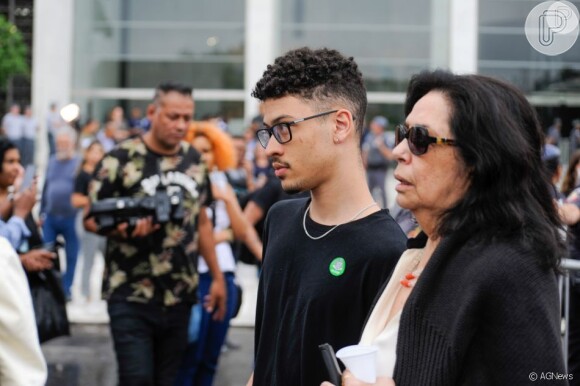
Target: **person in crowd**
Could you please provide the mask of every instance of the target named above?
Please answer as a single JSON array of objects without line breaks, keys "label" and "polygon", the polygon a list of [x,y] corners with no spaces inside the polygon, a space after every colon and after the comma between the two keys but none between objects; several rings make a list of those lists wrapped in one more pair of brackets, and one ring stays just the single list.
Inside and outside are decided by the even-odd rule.
[{"label": "person in crowd", "polygon": [[[544,136],[535,111],[521,91],[508,83],[481,75],[456,75],[442,70],[417,74],[410,82],[405,103],[406,122],[396,127],[396,146],[393,151],[398,163],[395,173],[398,204],[412,211],[422,230],[422,234],[408,242],[409,249],[402,255],[392,275],[377,299],[363,331],[360,344],[377,346],[377,385],[511,385],[529,383],[531,372],[550,372],[566,374],[562,353],[557,272],[564,246],[560,231],[562,226],[550,193],[550,185],[542,163]],[[347,371],[343,375],[344,386],[365,385]]]},{"label": "person in crowd", "polygon": [[393,159],[392,152],[392,148],[393,144],[389,142],[386,131],[388,127],[389,123],[387,118],[382,116],[375,116],[370,123],[370,129],[363,142],[362,149],[363,159],[367,172],[367,181],[371,192],[377,201],[379,201],[382,208],[387,208],[386,178],[390,160]]},{"label": "person in crowd", "polygon": [[[563,220],[568,226],[567,238],[568,246],[568,258],[576,260],[580,260],[580,182],[579,178],[580,160],[580,150],[577,150],[571,157],[562,186],[562,192],[566,198],[559,206],[559,210]],[[568,370],[572,375],[580,374],[580,273],[576,271],[570,271],[569,311],[568,322]],[[580,385],[580,377],[576,377],[568,381],[570,385]]]},{"label": "person in crowd", "polygon": [[56,133],[60,128],[65,126],[66,124],[61,116],[56,103],[51,103],[49,107],[49,111],[46,116],[47,128],[47,136],[49,147],[49,156],[52,156],[56,152],[55,139]]},{"label": "person in crowd", "polygon": [[546,136],[545,140],[547,144],[551,144],[557,146],[559,146],[560,138],[561,140],[562,119],[558,117],[554,118],[553,123],[547,130]]},{"label": "person in crowd", "polygon": [[541,158],[550,183],[551,191],[552,198],[557,201],[562,199],[565,197],[560,191],[558,187],[559,183],[562,173],[562,168],[560,160],[561,155],[561,151],[557,146],[550,144],[545,144],[543,147]]},{"label": "person in crowd", "polygon": [[559,215],[562,222],[566,225],[575,225],[580,219],[580,209],[576,204],[565,201],[566,195],[558,188],[562,172],[562,166],[560,160],[561,152],[559,148],[554,145],[549,144],[545,144],[542,153],[542,159],[550,184],[550,192],[555,206],[557,206]]},{"label": "person in crowd", "polygon": [[[270,176],[262,187],[250,193],[247,198],[243,210],[245,218],[253,225],[260,238],[263,234],[265,220],[269,211],[273,205],[280,201],[288,199],[305,198],[310,197],[310,192],[306,191],[292,194],[286,193],[282,187],[281,181],[275,176]],[[257,265],[259,272],[261,268],[261,259],[252,254],[244,244],[238,246],[237,256],[239,260],[247,264],[253,264]]]},{"label": "person in crowd", "polygon": [[[257,257],[261,259],[262,245],[258,236],[251,224],[244,217],[233,189],[226,179],[225,171],[235,166],[235,151],[230,136],[212,123],[191,124],[191,139],[187,138],[201,155],[203,160],[211,171],[210,176],[212,192],[214,201],[207,210],[214,227],[215,250],[219,266],[226,279],[227,297],[227,309],[225,318],[220,321],[212,320],[211,314],[202,309],[197,341],[188,347],[176,385],[188,386],[195,385],[212,386],[219,359],[226,337],[230,321],[235,311],[238,298],[238,291],[235,280],[236,261],[231,243],[235,240],[240,240],[247,244]],[[207,296],[212,279],[209,274],[207,265],[202,257],[198,262],[198,271],[200,275],[199,293],[201,298]]]},{"label": "person in crowd", "polygon": [[115,106],[110,110],[109,118],[106,123],[107,128],[112,131],[115,143],[119,143],[126,139],[130,136],[129,128],[127,123],[124,117],[124,112],[122,106]]},{"label": "person in crowd", "polygon": [[[31,214],[32,208],[36,201],[36,180],[32,181],[30,186],[25,189],[21,188],[23,169],[20,163],[21,156],[16,146],[6,139],[0,139],[0,191],[1,221],[10,218],[5,228],[13,227],[13,233],[19,234],[17,238],[9,234],[7,239],[18,253],[26,272],[33,272],[51,268],[55,257],[53,253],[41,248],[43,241],[36,222]],[[24,190],[23,194],[18,192],[15,196],[22,196],[26,198],[11,198],[12,193],[11,188],[17,191]],[[17,219],[16,225],[11,224]],[[0,235],[1,233],[2,226],[0,226]]]},{"label": "person in crowd", "polygon": [[[40,248],[27,250],[32,246],[40,244],[39,232],[30,212],[36,197],[36,182],[32,181],[31,186],[19,194],[23,168],[20,164],[20,154],[16,146],[3,137],[0,141],[0,197],[1,215],[3,219],[7,217],[18,218],[21,224],[17,226],[20,234],[17,242],[9,241],[4,237],[0,237],[0,260],[2,264],[0,283],[0,315],[0,375],[0,385],[44,385],[47,374],[45,361],[40,348],[38,333],[27,279],[22,267],[29,272],[39,271],[51,267],[55,255]],[[11,198],[9,188],[17,186],[15,198]],[[26,197],[26,205],[22,206],[24,202],[21,197]],[[17,247],[22,253],[16,253]],[[25,228],[25,233],[21,232]]]},{"label": "person in crowd", "polygon": [[570,159],[569,164],[564,177],[561,190],[564,195],[567,196],[576,188],[580,186],[580,149],[572,154]]},{"label": "person in crowd", "polygon": [[389,209],[391,214],[397,223],[408,237],[415,237],[419,234],[421,230],[414,217],[411,211],[407,209],[402,208],[395,202],[393,206]]},{"label": "person in crowd", "polygon": [[255,369],[247,385],[316,385],[326,379],[327,373],[317,345],[327,342],[336,348],[356,343],[374,296],[391,272],[404,248],[406,237],[387,211],[379,208],[368,190],[359,145],[367,102],[362,76],[355,61],[332,49],[313,50],[306,47],[287,52],[268,67],[251,94],[262,102],[264,126],[257,131],[257,137],[270,159],[285,192],[310,191],[312,197],[278,202],[268,213],[263,237],[264,253],[258,293],[255,332]]},{"label": "person in crowd", "polygon": [[[560,161],[560,149],[553,145],[546,143],[542,157],[551,185],[551,192],[554,203],[558,208],[559,215],[563,223],[568,226],[567,238],[568,250],[568,258],[580,260],[580,190],[576,184],[577,169],[580,158],[580,151],[573,155],[569,165],[567,174],[563,184],[565,192],[558,189],[562,168]],[[580,374],[580,274],[574,270],[569,273],[571,286],[569,290],[569,313],[567,322],[568,338],[568,368],[570,374]],[[572,385],[580,385],[580,380],[571,378],[568,382]]]},{"label": "person in crowd", "polygon": [[114,136],[114,126],[106,123],[103,127],[98,130],[96,134],[96,137],[104,148],[105,152],[109,152],[115,147],[116,143]]},{"label": "person in crowd", "polygon": [[104,156],[104,149],[99,141],[95,140],[85,149],[81,165],[75,180],[74,191],[71,197],[71,202],[72,206],[81,210],[77,218],[77,233],[81,242],[82,258],[82,270],[80,276],[80,284],[81,294],[86,301],[96,300],[97,296],[91,296],[90,289],[90,278],[95,259],[96,253],[101,252],[104,256],[106,240],[105,237],[91,232],[85,231],[82,225],[82,219],[88,212],[90,208],[90,199],[88,195],[89,185],[92,175],[98,163]]},{"label": "person in crowd", "polygon": [[97,135],[99,131],[100,127],[100,121],[94,118],[88,118],[84,125],[82,125],[79,135],[78,146],[79,149],[85,151],[94,141],[98,141]]},{"label": "person in crowd", "polygon": [[19,385],[44,386],[47,378],[47,367],[40,346],[31,297],[27,279],[22,264],[10,242],[4,238],[0,236],[0,262],[2,266],[0,274],[0,385]]},{"label": "person in crowd", "polygon": [[35,139],[37,135],[38,129],[38,122],[33,115],[32,107],[29,105],[27,105],[24,110],[24,114],[22,118],[22,122],[23,126],[21,157],[22,157],[21,164],[25,167],[29,165],[34,164],[35,144]]},{"label": "person in crowd", "polygon": [[253,180],[253,184],[254,190],[263,187],[273,171],[271,163],[266,153],[266,150],[262,146],[258,146],[255,148],[252,168]]},{"label": "person in crowd", "polygon": [[252,177],[253,173],[251,163],[245,159],[246,145],[246,140],[244,136],[231,136],[236,153],[236,163],[234,167],[227,170],[226,173],[229,181],[237,195],[240,205],[244,204],[249,193],[255,190]]},{"label": "person in crowd", "polygon": [[94,231],[107,237],[106,268],[103,293],[108,302],[110,325],[117,360],[120,385],[173,385],[187,344],[188,324],[192,305],[197,299],[198,276],[195,264],[198,253],[203,255],[213,279],[207,299],[203,299],[205,308],[217,320],[224,319],[226,296],[224,279],[216,260],[212,225],[204,208],[210,201],[207,170],[196,150],[183,140],[194,112],[194,104],[191,87],[167,81],[157,86],[153,102],[147,107],[147,116],[151,123],[151,129],[142,136],[122,142],[104,157],[95,169],[88,189],[92,207],[97,201],[109,198],[131,197],[137,199],[154,198],[171,207],[168,221],[159,222],[156,214],[144,213],[137,216],[130,226],[129,221],[122,221],[112,229],[100,227],[94,218],[85,219],[86,230]]},{"label": "person in crowd", "polygon": [[143,117],[141,108],[137,106],[131,107],[131,115],[128,121],[129,130],[130,134],[130,137],[132,137],[144,134],[149,128],[149,122],[147,118]]},{"label": "person in crowd", "polygon": [[578,150],[580,149],[580,119],[574,119],[572,122],[572,128],[569,135],[569,149],[570,159],[574,153]]},{"label": "person in crowd", "polygon": [[18,148],[21,153],[22,151],[23,129],[24,128],[23,121],[23,117],[21,114],[20,105],[15,103],[11,105],[9,111],[4,116],[1,123],[2,134]]},{"label": "person in crowd", "polygon": [[263,117],[261,112],[252,119],[244,134],[246,138],[246,154],[245,156],[248,161],[252,162],[254,161],[255,151],[256,147],[259,146],[256,137],[256,131],[262,126],[263,122]]},{"label": "person in crowd", "polygon": [[71,203],[71,196],[74,190],[75,177],[81,161],[75,150],[77,135],[75,130],[67,125],[58,130],[55,137],[56,151],[49,159],[47,165],[40,209],[40,219],[45,243],[55,243],[58,236],[62,236],[65,242],[66,270],[62,278],[66,298],[71,301],[71,289],[73,282],[79,249],[79,243],[75,224],[78,211]]},{"label": "person in crowd", "polygon": [[15,144],[5,138],[0,138],[0,236],[8,240],[14,249],[18,249],[23,239],[30,236],[30,231],[26,225],[25,220],[32,210],[36,202],[36,184],[32,184],[22,190],[20,184],[22,180],[23,169],[20,163],[20,159],[19,152]]}]

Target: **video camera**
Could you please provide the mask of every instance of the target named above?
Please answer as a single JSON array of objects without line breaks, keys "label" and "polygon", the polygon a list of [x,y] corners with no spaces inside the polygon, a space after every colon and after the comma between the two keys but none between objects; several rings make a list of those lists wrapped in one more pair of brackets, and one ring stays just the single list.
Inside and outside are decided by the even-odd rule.
[{"label": "video camera", "polygon": [[168,194],[166,190],[157,190],[156,195],[139,198],[131,197],[118,197],[105,199],[92,203],[91,208],[86,218],[94,217],[100,231],[106,232],[115,229],[118,224],[124,223],[128,223],[130,228],[134,227],[138,219],[149,216],[153,216],[154,223],[162,224],[172,221],[180,222],[184,219],[183,194],[180,189],[174,193]]}]

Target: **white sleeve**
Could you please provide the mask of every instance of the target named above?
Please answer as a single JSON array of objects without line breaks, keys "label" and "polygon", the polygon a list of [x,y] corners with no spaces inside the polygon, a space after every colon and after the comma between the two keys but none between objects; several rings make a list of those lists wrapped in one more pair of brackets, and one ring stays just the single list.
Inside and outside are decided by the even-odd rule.
[{"label": "white sleeve", "polygon": [[46,363],[41,350],[37,332],[35,317],[28,283],[25,273],[18,256],[8,241],[0,236],[0,386],[37,386],[45,385],[47,374]]}]

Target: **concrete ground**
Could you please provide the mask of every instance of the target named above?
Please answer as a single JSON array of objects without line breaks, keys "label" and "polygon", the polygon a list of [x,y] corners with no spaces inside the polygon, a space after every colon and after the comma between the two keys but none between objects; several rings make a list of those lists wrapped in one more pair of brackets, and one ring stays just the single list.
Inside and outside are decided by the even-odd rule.
[{"label": "concrete ground", "polygon": [[[49,378],[46,386],[116,386],[116,362],[111,339],[105,301],[98,301],[87,304],[79,299],[78,288],[73,287],[73,302],[67,304],[67,312],[72,325],[71,336],[57,338],[43,344],[42,348],[49,367]],[[232,320],[228,341],[237,347],[230,348],[222,354],[214,386],[244,386],[252,370],[253,356],[253,341],[256,298],[258,280],[255,266],[240,264],[237,273],[238,280],[243,289],[242,306],[238,316]],[[96,279],[91,282],[97,294],[102,272],[102,259],[93,271],[93,275]]]},{"label": "concrete ground", "polygon": [[[42,348],[49,367],[49,377],[46,386],[116,386],[116,364],[108,324],[73,324],[71,336],[57,338],[45,343]],[[253,354],[253,328],[241,327],[232,327],[229,334],[228,340],[238,347],[234,349],[230,348],[221,355],[219,366],[214,384],[216,386],[241,386],[245,385],[252,370]]]}]

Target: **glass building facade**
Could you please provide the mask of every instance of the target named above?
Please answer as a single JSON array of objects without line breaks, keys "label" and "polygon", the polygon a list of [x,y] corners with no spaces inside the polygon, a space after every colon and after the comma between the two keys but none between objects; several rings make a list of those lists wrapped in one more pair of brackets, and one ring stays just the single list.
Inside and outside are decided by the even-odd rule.
[{"label": "glass building facade", "polygon": [[[579,40],[569,51],[557,56],[547,56],[539,53],[527,42],[523,26],[531,9],[541,2],[521,0],[479,0],[478,41],[478,61],[477,72],[508,80],[523,90],[537,107],[544,125],[548,126],[555,116],[563,119],[563,134],[567,135],[571,127],[572,120],[580,117],[580,44]],[[579,9],[580,1],[571,1]]]},{"label": "glass building facade", "polygon": [[[152,95],[152,90],[160,81],[171,79],[191,84],[195,90],[197,118],[210,114],[222,114],[231,121],[234,131],[242,129],[257,112],[257,104],[249,96],[252,85],[275,57],[290,49],[303,46],[335,48],[356,59],[363,73],[369,92],[368,118],[378,114],[386,115],[393,122],[403,119],[402,105],[406,86],[412,74],[424,69],[443,68],[461,72],[477,72],[503,78],[521,87],[543,115],[560,114],[564,119],[580,117],[580,42],[562,56],[550,57],[536,52],[527,41],[524,32],[525,20],[531,9],[542,1],[522,0],[412,0],[401,2],[386,0],[368,0],[357,2],[349,0],[175,0],[164,2],[156,0],[75,0],[72,24],[72,78],[70,84],[70,99],[80,104],[85,113],[102,120],[110,107],[121,104],[127,112],[133,106],[145,107]],[[580,8],[580,1],[571,2]]]},{"label": "glass building facade", "polygon": [[[75,19],[84,21],[75,24],[74,49],[74,72],[73,85],[83,103],[98,116],[116,104],[121,104],[128,108],[136,105],[142,107],[148,103],[144,94],[132,99],[115,98],[115,89],[134,89],[151,90],[161,81],[170,79],[190,84],[196,89],[225,90],[242,90],[244,75],[244,1],[239,0],[226,2],[177,0],[169,2],[162,2],[155,0],[127,0],[123,1],[89,0],[78,0],[75,4]],[[243,103],[239,101],[206,101],[200,100],[197,109],[200,114],[221,113],[235,117],[243,116]],[[111,93],[104,98],[90,92],[99,89],[111,89]]]}]

